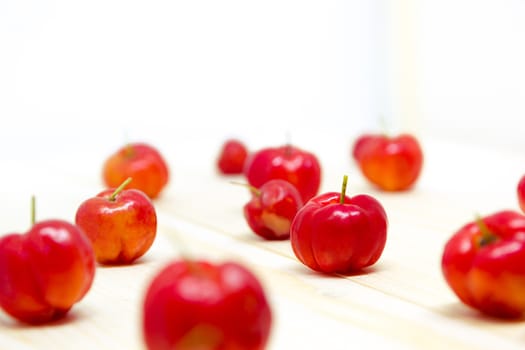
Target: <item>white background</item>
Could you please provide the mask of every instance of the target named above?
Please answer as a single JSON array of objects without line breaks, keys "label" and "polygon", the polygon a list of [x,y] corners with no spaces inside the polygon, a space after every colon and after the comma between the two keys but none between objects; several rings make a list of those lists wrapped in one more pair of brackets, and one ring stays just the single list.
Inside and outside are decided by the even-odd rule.
[{"label": "white background", "polygon": [[523,136],[525,107],[525,2],[518,0],[371,1],[313,0],[227,1],[146,1],[96,0],[87,2],[64,0],[1,0],[0,8],[0,157],[39,159],[64,151],[85,150],[106,154],[127,140],[148,140],[175,153],[216,148],[219,141],[229,136],[241,136],[253,147],[281,143],[289,139],[296,143],[315,143],[315,132],[332,133],[340,142],[338,147],[348,147],[357,134],[365,130],[380,130],[382,117],[387,130],[416,132],[423,140],[428,137],[446,137],[456,141],[521,150],[525,143]]}]

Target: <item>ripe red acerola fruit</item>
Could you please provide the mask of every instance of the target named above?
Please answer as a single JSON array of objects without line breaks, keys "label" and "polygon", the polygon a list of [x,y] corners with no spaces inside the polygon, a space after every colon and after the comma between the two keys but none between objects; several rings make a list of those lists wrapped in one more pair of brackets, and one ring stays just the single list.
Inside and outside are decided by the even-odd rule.
[{"label": "ripe red acerola fruit", "polygon": [[272,323],[272,313],[266,296],[261,284],[254,274],[241,264],[233,262],[216,264],[205,261],[178,260],[170,263],[154,276],[147,289],[143,307],[143,334],[148,350],[157,350],[224,349],[263,350],[268,341]]},{"label": "ripe red acerola fruit", "polygon": [[258,188],[270,180],[275,179],[280,179],[285,180],[294,185],[301,195],[303,202],[307,201],[315,195],[316,195],[319,189],[321,180],[321,167],[318,158],[312,153],[290,145],[280,146],[282,147],[269,148],[265,148],[251,154],[246,162],[244,173],[250,185]]}]

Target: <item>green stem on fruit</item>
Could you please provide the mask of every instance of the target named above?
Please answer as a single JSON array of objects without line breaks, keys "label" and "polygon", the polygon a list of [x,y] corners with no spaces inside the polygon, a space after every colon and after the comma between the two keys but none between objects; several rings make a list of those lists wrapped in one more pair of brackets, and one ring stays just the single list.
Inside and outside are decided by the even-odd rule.
[{"label": "green stem on fruit", "polygon": [[230,181],[231,184],[236,185],[242,186],[248,188],[252,194],[256,195],[254,196],[259,196],[261,195],[261,191],[257,188],[251,185],[250,184],[233,181]]},{"label": "green stem on fruit", "polygon": [[340,204],[344,204],[346,195],[346,191],[348,179],[348,176],[345,174],[343,178],[342,188],[341,191],[340,200]]},{"label": "green stem on fruit", "polygon": [[36,222],[36,199],[34,195],[31,196],[30,213],[30,221],[32,227]]},{"label": "green stem on fruit", "polygon": [[492,243],[496,241],[498,237],[491,232],[485,223],[478,214],[475,221],[481,233],[481,236],[478,241],[478,245],[481,247]]},{"label": "green stem on fruit", "polygon": [[129,176],[120,186],[115,189],[108,199],[111,201],[115,201],[117,196],[132,180],[131,176],[130,178]]}]

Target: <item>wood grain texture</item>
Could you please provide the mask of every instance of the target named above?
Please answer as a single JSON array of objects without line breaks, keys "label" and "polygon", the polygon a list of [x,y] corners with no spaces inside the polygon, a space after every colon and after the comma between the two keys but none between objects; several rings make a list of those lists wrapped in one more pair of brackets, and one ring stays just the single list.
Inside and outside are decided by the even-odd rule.
[{"label": "wood grain texture", "polygon": [[[0,349],[144,349],[140,327],[142,298],[148,282],[165,263],[182,255],[219,261],[234,260],[244,263],[259,276],[267,291],[276,318],[268,349],[346,349],[358,347],[364,349],[523,349],[525,345],[525,324],[521,322],[505,322],[487,318],[463,306],[451,292],[441,276],[440,262],[443,246],[452,233],[477,213],[485,214],[505,208],[518,210],[514,190],[525,163],[522,155],[434,141],[425,144],[426,160],[423,176],[415,188],[407,193],[381,193],[366,183],[350,160],[344,165],[327,156],[323,157],[323,179],[321,191],[339,190],[343,171],[350,175],[348,194],[368,193],[379,199],[385,207],[389,221],[388,239],[384,254],[376,265],[358,274],[327,276],[316,273],[301,265],[293,254],[289,241],[265,241],[251,233],[242,215],[242,207],[249,197],[247,189],[230,184],[231,180],[244,181],[241,177],[221,177],[214,169],[214,150],[206,151],[198,162],[187,159],[173,174],[172,183],[155,203],[159,220],[158,236],[151,250],[134,265],[98,268],[93,287],[84,300],[77,304],[66,318],[54,324],[36,327],[22,325],[0,312]],[[34,164],[13,163],[9,165],[13,171],[2,184],[1,210],[4,215],[0,228],[2,233],[26,231],[29,220],[29,191],[37,191],[38,218],[58,217],[71,220],[80,202],[101,190],[100,179],[86,167],[95,167],[98,160],[92,160],[56,173],[52,166],[39,168],[39,180],[31,180],[32,188],[27,187]]]}]

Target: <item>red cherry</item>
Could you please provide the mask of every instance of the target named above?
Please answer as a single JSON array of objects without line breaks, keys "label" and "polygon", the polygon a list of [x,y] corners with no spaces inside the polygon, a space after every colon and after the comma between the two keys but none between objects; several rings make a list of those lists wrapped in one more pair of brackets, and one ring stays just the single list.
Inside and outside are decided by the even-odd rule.
[{"label": "red cherry", "polygon": [[368,135],[354,145],[354,154],[356,154],[356,160],[365,178],[382,190],[389,191],[400,191],[409,189],[418,179],[422,170],[423,160],[423,153],[420,144],[414,136],[407,134],[403,134],[395,137],[391,137],[383,135]]},{"label": "red cherry", "polygon": [[252,198],[244,207],[244,215],[246,220],[253,232],[262,237],[269,240],[281,240],[289,238],[291,223],[297,212],[303,205],[301,197],[295,186],[287,181],[279,179],[275,179],[267,182],[258,189],[252,189]]},{"label": "red cherry", "polygon": [[246,147],[240,140],[234,139],[228,139],[223,145],[220,151],[219,155],[217,159],[217,165],[219,172],[226,175],[233,174],[242,174],[245,162],[248,156],[248,151]]},{"label": "red cherry", "polygon": [[81,227],[92,242],[98,263],[105,264],[129,264],[146,253],[153,243],[156,236],[157,224],[157,218],[155,209],[150,199],[141,191],[134,189],[125,190],[124,187],[132,180],[130,178],[117,189],[108,189],[101,192],[94,197],[87,199],[78,207],[75,218],[76,224]]},{"label": "red cherry", "polygon": [[520,213],[508,210],[503,210],[467,223],[460,228],[451,236],[444,247],[441,264],[443,275],[447,283],[452,290],[463,303],[483,313],[494,317],[522,319],[525,315],[525,295],[522,290],[525,283],[525,216]]},{"label": "red cherry", "polygon": [[315,195],[316,195],[319,189],[321,180],[321,167],[318,158],[312,153],[290,145],[273,148],[265,148],[258,151],[249,156],[245,166],[244,173],[250,185],[258,188],[270,180],[275,179],[280,179],[288,181],[295,186],[301,195],[303,202],[307,201]]},{"label": "red cherry", "polygon": [[325,273],[345,273],[360,270],[375,263],[381,256],[386,242],[387,232],[387,216],[382,206],[375,198],[363,194],[351,197],[345,195],[347,177],[345,176],[341,193],[335,192],[328,192],[314,197],[301,208],[292,222],[290,239],[294,253],[300,261],[311,269]]},{"label": "red cherry", "polygon": [[169,179],[169,172],[167,164],[165,160],[157,149],[150,145],[143,143],[131,143],[122,147],[110,156],[105,162],[103,166],[103,179],[106,186],[110,188],[116,188],[129,177],[133,178],[133,181],[129,188],[137,189],[143,192],[152,199],[156,198],[168,183]]},{"label": "red cherry", "polygon": [[262,350],[268,341],[272,323],[272,312],[261,284],[254,274],[242,265],[232,262],[214,264],[204,261],[179,260],[170,263],[154,276],[148,287],[143,306],[143,336],[148,349],[152,350],[191,349],[229,349]]},{"label": "red cherry", "polygon": [[60,220],[45,220],[36,223],[24,234],[13,233],[3,236],[0,240],[0,305],[4,311],[20,321],[33,324],[46,323],[62,317],[71,309],[73,305],[81,300],[91,288],[95,273],[95,258],[91,243],[80,228],[66,221]]}]

